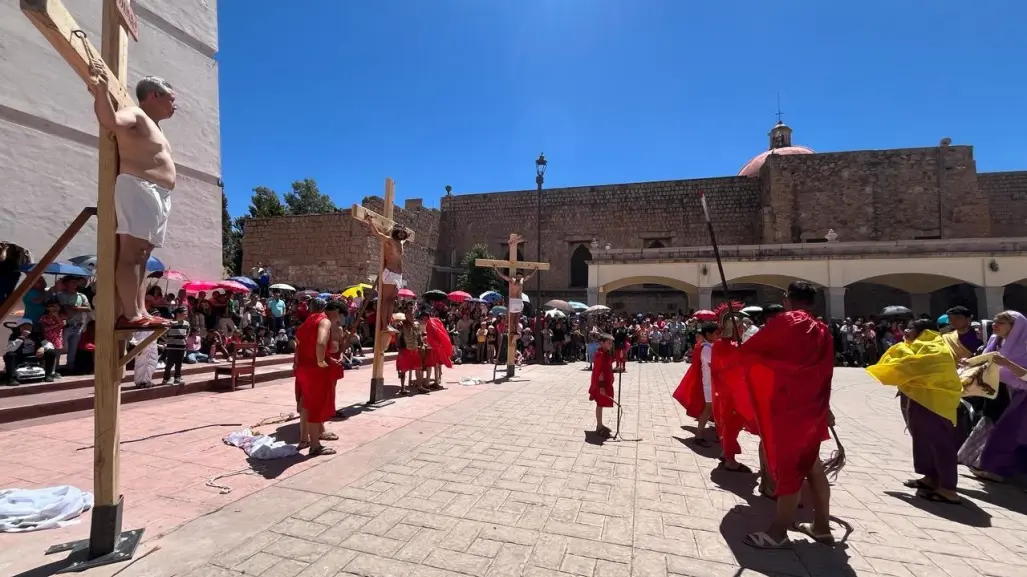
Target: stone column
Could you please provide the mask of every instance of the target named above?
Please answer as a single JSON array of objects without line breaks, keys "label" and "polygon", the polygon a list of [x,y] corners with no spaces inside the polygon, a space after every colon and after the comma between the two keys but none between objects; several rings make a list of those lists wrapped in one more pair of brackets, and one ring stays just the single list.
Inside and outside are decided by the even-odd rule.
[{"label": "stone column", "polygon": [[599,304],[598,295],[598,287],[589,287],[587,290],[587,304],[591,307]]},{"label": "stone column", "polygon": [[697,310],[712,310],[712,297],[713,287],[699,287],[699,293],[698,306]]},{"label": "stone column", "polygon": [[912,311],[914,315],[918,316],[922,314],[931,314],[931,293],[912,293],[911,296]]},{"label": "stone column", "polygon": [[846,318],[845,309],[845,299],[846,287],[828,287],[826,290],[826,309],[828,319],[840,319],[842,320]]},{"label": "stone column", "polygon": [[995,315],[1004,310],[1004,295],[1005,287],[975,287],[978,305],[978,315],[979,319],[993,319]]}]

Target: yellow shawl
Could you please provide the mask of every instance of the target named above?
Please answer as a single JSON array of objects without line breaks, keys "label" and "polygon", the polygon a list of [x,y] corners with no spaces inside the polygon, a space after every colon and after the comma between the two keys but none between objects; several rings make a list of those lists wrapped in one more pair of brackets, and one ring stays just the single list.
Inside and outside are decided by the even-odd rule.
[{"label": "yellow shawl", "polygon": [[897,387],[900,392],[929,410],[948,419],[955,425],[957,421],[956,411],[960,403],[962,389],[953,352],[942,336],[933,331],[924,331],[911,343],[902,342],[890,347],[876,364],[867,368],[868,373],[884,385]]},{"label": "yellow shawl", "polygon": [[975,355],[977,351],[971,351],[964,346],[959,339],[959,333],[953,330],[941,336],[948,345],[957,361],[963,359],[969,358]]}]

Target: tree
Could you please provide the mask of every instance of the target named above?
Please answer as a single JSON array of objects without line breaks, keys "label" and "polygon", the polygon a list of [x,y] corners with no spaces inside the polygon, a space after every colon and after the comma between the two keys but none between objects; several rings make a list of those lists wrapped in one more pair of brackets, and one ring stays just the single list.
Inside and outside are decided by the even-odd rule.
[{"label": "tree", "polygon": [[286,206],[290,215],[321,214],[333,213],[339,210],[329,196],[320,192],[316,183],[313,179],[308,178],[301,181],[293,181],[292,186],[292,191],[283,195]]},{"label": "tree", "polygon": [[255,218],[267,218],[285,216],[287,212],[278,195],[274,190],[263,186],[259,186],[252,189],[253,193],[249,209],[249,216]]},{"label": "tree", "polygon": [[461,265],[464,270],[459,276],[457,282],[458,288],[475,296],[490,290],[501,290],[502,282],[493,269],[475,266],[475,260],[480,259],[494,259],[485,244],[475,244],[463,257]]},{"label": "tree", "polygon": [[223,256],[222,260],[223,270],[226,276],[232,276],[238,274],[241,267],[242,245],[241,247],[242,235],[241,230],[237,227],[228,210],[228,202],[227,197],[222,190],[222,246]]}]

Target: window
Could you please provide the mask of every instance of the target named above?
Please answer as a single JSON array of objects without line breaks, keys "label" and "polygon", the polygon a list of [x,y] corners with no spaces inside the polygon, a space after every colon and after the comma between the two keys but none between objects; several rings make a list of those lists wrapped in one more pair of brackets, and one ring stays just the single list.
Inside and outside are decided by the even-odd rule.
[{"label": "window", "polygon": [[592,256],[588,248],[584,244],[580,244],[574,251],[571,258],[570,271],[570,287],[575,288],[582,288],[588,286],[588,266],[587,262],[591,260]]},{"label": "window", "polygon": [[666,246],[661,240],[657,239],[649,242],[647,248],[654,249],[665,248]]},{"label": "window", "polygon": [[[504,243],[502,246],[502,253],[499,258],[504,259],[508,259],[510,255],[509,244]],[[523,243],[517,245],[516,257],[518,261],[524,261]]]}]

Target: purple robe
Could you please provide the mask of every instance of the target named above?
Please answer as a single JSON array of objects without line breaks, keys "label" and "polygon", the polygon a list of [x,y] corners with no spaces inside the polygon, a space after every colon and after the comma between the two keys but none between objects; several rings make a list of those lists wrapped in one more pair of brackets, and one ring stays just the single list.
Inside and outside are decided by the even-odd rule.
[{"label": "purple robe", "polygon": [[941,489],[954,491],[957,485],[958,473],[958,461],[957,454],[960,447],[956,428],[950,420],[937,414],[903,395],[901,399],[913,447],[913,462],[915,472],[935,481]]},{"label": "purple robe", "polygon": [[[980,469],[1004,477],[1010,477],[1023,470],[1027,470],[1027,382],[1003,367],[1000,371],[1000,381],[1008,386],[1010,397],[1010,404],[995,423],[982,452],[980,462]],[[997,351],[1020,366],[1027,366],[1027,317],[1015,311],[1007,311],[1013,318],[1013,326],[1008,336],[1000,342],[997,336],[992,336],[984,352]]]}]

